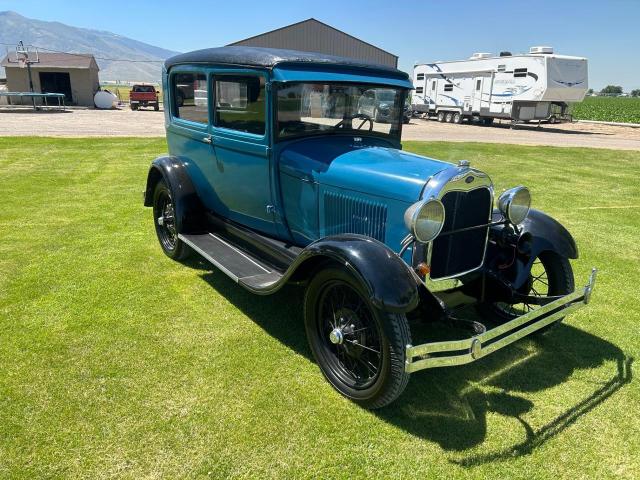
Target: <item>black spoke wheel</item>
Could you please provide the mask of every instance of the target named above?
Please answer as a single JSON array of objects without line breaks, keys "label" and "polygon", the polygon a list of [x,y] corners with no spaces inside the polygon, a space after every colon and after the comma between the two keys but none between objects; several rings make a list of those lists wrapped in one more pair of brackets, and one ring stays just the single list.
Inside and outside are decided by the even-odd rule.
[{"label": "black spoke wheel", "polygon": [[175,207],[172,194],[164,181],[159,181],[154,191],[153,211],[154,217],[154,225],[159,242],[165,254],[171,258],[177,260],[181,260],[187,257],[190,251],[188,246],[179,239],[176,221]]},{"label": "black spoke wheel", "polygon": [[[568,259],[553,252],[543,252],[533,261],[529,277],[519,292],[528,296],[542,298],[548,296],[566,295],[574,291],[574,280],[572,268]],[[517,303],[495,302],[489,305],[493,314],[502,320],[508,321],[525,314],[542,306],[538,304],[524,301]],[[553,324],[560,323],[561,319]],[[546,331],[548,327],[541,330]]]},{"label": "black spoke wheel", "polygon": [[305,326],[309,343],[315,358],[324,375],[340,393],[367,408],[379,408],[393,401],[405,388],[409,376],[404,370],[405,348],[411,341],[406,316],[381,312],[372,305],[359,281],[346,269],[332,267],[320,271],[309,284],[305,298]]}]

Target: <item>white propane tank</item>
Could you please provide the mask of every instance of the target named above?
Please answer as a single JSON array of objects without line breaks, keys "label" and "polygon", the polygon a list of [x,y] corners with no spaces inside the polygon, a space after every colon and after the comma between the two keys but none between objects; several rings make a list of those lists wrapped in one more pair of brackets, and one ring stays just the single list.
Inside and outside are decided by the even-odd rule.
[{"label": "white propane tank", "polygon": [[98,91],[94,96],[94,103],[96,108],[101,109],[111,109],[117,107],[118,99],[113,93],[106,91]]}]

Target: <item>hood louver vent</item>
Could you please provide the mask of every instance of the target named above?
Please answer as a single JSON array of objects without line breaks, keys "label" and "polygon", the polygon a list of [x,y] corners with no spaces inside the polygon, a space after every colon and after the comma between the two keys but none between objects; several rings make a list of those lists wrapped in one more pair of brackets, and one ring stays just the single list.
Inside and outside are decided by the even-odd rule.
[{"label": "hood louver vent", "polygon": [[324,236],[334,235],[346,233],[352,233],[366,235],[383,242],[385,241],[385,235],[387,211],[386,205],[378,202],[367,201],[340,193],[326,192],[324,196]]}]

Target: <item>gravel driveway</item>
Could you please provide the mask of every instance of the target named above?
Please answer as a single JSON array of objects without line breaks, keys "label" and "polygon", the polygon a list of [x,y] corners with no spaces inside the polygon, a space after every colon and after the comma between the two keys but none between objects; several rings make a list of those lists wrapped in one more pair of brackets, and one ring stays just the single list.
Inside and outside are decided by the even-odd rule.
[{"label": "gravel driveway", "polygon": [[[507,124],[495,124],[491,127],[463,124],[459,125],[438,123],[432,120],[412,119],[411,123],[403,127],[403,140],[505,143],[512,144],[586,147],[633,150],[640,150],[640,128],[576,123],[556,125],[544,125],[540,128],[528,125],[523,125],[511,130]],[[30,110],[12,111],[0,110],[0,136],[24,136],[28,135],[66,137],[107,136],[122,136],[143,137],[164,136],[164,113],[151,110],[132,111],[128,109],[112,110],[75,109],[65,112],[34,112]]]}]

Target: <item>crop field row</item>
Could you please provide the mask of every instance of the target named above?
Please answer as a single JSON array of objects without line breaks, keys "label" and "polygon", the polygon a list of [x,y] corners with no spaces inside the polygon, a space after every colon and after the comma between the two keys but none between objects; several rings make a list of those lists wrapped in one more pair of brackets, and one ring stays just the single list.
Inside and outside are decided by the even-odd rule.
[{"label": "crop field row", "polygon": [[584,101],[573,105],[571,111],[574,119],[604,121],[632,123],[640,123],[640,98],[602,97],[587,97]]}]

